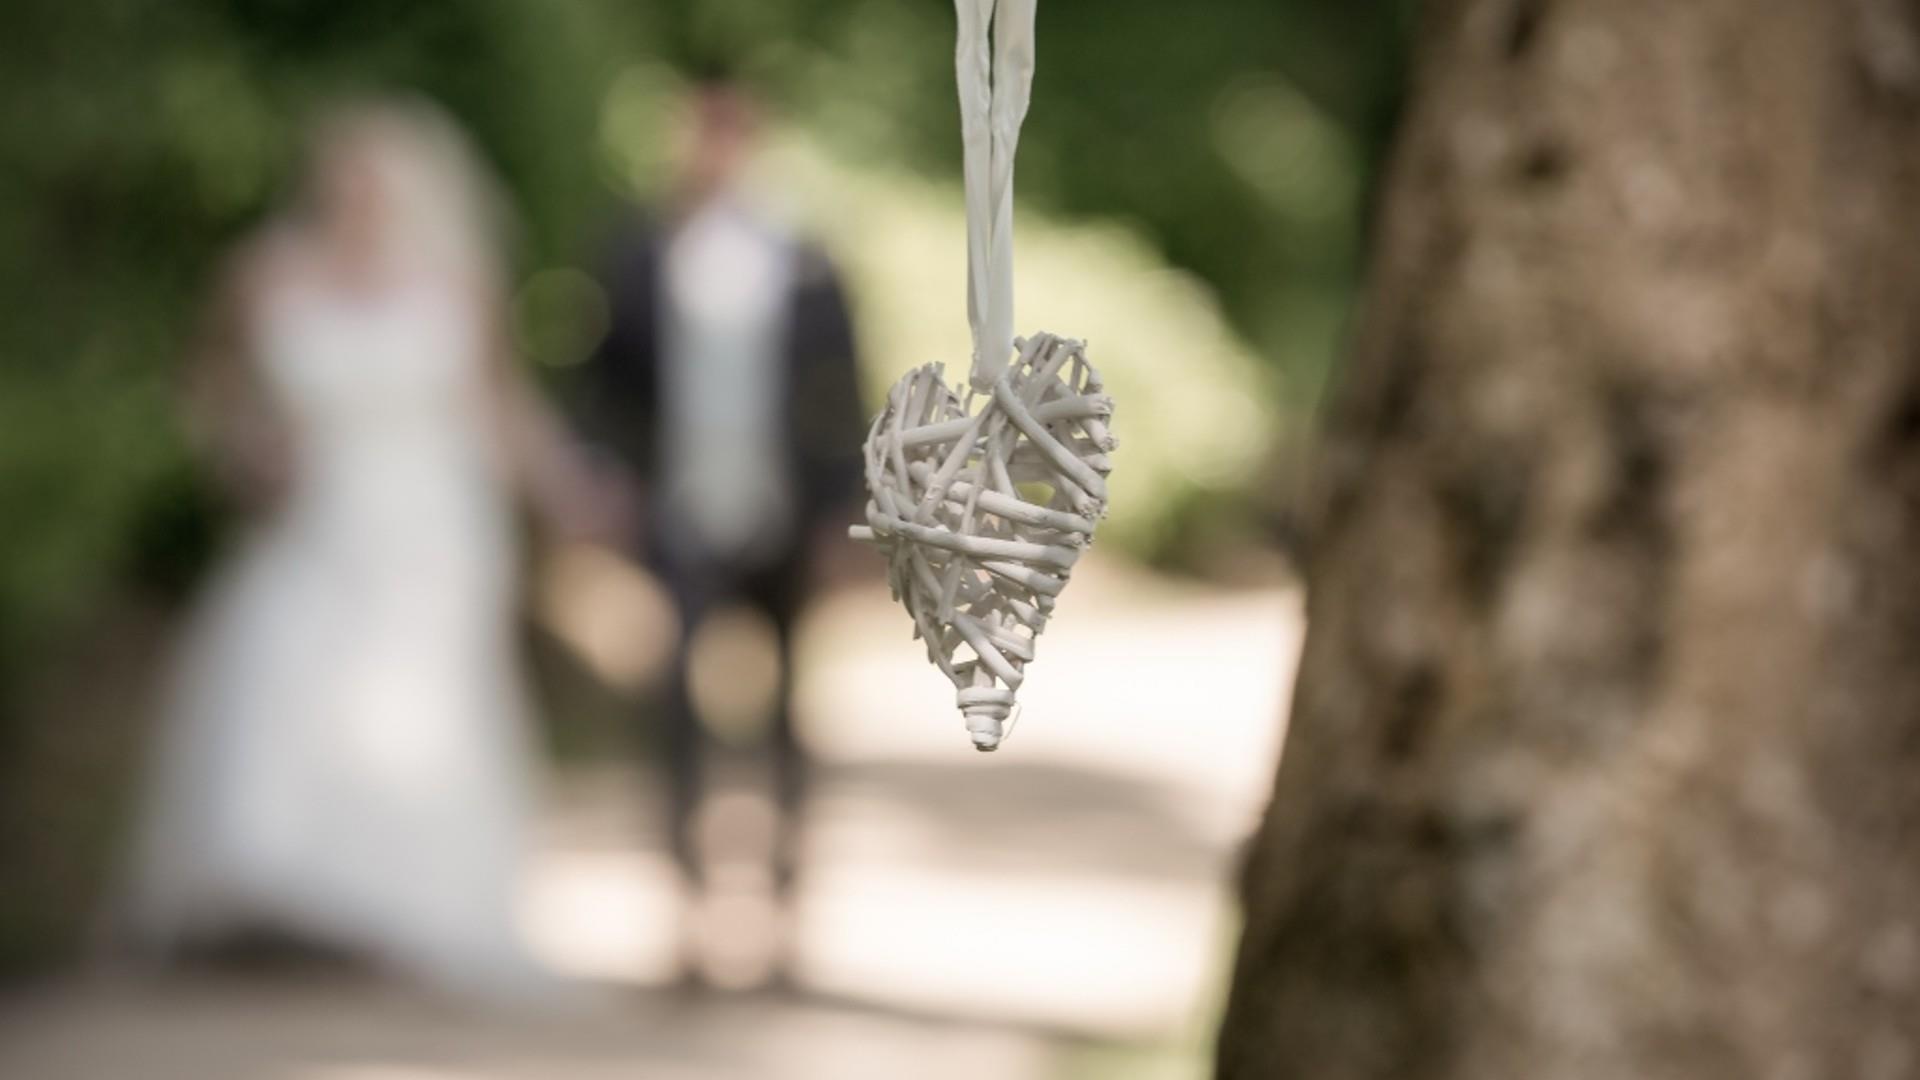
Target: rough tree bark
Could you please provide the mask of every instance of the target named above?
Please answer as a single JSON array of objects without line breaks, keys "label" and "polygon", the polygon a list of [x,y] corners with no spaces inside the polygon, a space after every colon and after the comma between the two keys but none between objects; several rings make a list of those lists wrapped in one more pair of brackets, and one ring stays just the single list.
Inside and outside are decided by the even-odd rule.
[{"label": "rough tree bark", "polygon": [[1920,1075],[1920,6],[1908,0],[1439,0],[1427,6],[1411,96],[1382,207],[1374,266],[1342,402],[1329,421],[1309,578],[1311,620],[1284,765],[1242,881],[1247,920],[1217,1058],[1222,1078],[1881,1080]]}]

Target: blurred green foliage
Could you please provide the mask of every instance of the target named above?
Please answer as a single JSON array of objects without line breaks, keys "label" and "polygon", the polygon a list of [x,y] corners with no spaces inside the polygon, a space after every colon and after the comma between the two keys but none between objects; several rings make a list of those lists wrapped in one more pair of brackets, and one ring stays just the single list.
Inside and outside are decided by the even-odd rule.
[{"label": "blurred green foliage", "polygon": [[[104,811],[69,827],[18,793],[87,784],[85,775],[26,778],[49,762],[20,705],[118,595],[177,596],[210,553],[217,520],[173,415],[181,352],[221,253],[269,204],[291,165],[303,117],[331,96],[397,88],[425,91],[460,117],[505,180],[523,228],[517,262],[524,269],[590,265],[593,239],[634,167],[606,136],[636,78],[723,61],[759,85],[778,113],[843,161],[957,177],[959,147],[952,80],[952,8],[943,0],[461,0],[9,0],[0,11],[0,369],[0,968],[43,940],[21,922],[22,838],[60,836],[62,828],[104,828]],[[1300,411],[1313,403],[1330,367],[1357,273],[1363,201],[1397,103],[1407,3],[1334,0],[1045,0],[1039,11],[1041,61],[1019,168],[1024,204],[1057,220],[1117,220],[1215,290],[1229,322],[1270,370],[1269,391]],[[552,276],[522,300],[537,307],[574,286]]]}]

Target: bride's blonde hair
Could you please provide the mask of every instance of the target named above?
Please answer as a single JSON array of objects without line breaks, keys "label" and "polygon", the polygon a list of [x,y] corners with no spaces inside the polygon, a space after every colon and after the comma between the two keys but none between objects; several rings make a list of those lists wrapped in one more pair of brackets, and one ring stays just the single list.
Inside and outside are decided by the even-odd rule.
[{"label": "bride's blonde hair", "polygon": [[473,275],[489,289],[504,286],[510,220],[502,191],[455,120],[444,109],[421,97],[390,96],[335,105],[322,114],[312,126],[298,202],[309,212],[314,211],[314,181],[331,160],[342,154],[362,154],[377,176],[387,207],[383,243],[410,261],[425,260],[434,271]]}]

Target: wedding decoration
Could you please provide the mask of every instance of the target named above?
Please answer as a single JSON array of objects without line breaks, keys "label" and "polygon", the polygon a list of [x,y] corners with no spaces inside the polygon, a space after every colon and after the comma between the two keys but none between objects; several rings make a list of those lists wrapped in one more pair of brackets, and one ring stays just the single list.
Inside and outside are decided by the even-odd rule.
[{"label": "wedding decoration", "polygon": [[1027,664],[1035,659],[1035,643],[1106,508],[1113,405],[1081,341],[1044,333],[1012,338],[1012,165],[1033,76],[1033,0],[955,0],[959,34],[955,60],[961,107],[969,250],[968,313],[973,339],[972,365],[964,396],[946,383],[940,363],[912,370],[893,387],[866,440],[867,523],[849,531],[887,554],[893,596],[904,604],[933,664],[953,682],[972,743],[978,750],[993,751],[1008,733]]}]

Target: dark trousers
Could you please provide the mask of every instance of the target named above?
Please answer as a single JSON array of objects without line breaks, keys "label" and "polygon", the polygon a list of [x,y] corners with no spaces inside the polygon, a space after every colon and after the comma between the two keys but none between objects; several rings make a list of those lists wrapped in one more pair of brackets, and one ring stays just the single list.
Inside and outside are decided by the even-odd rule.
[{"label": "dark trousers", "polygon": [[780,670],[764,750],[771,770],[772,792],[778,815],[773,866],[776,888],[783,897],[790,891],[796,871],[798,834],[807,770],[804,752],[796,734],[792,704],[793,672],[793,636],[802,598],[804,567],[797,557],[764,568],[676,565],[661,567],[681,618],[682,634],[670,677],[664,720],[668,794],[669,839],[672,853],[687,880],[697,887],[705,880],[693,826],[705,792],[706,767],[713,745],[707,728],[701,721],[690,687],[690,648],[705,618],[727,607],[742,606],[766,616],[774,629]]}]

